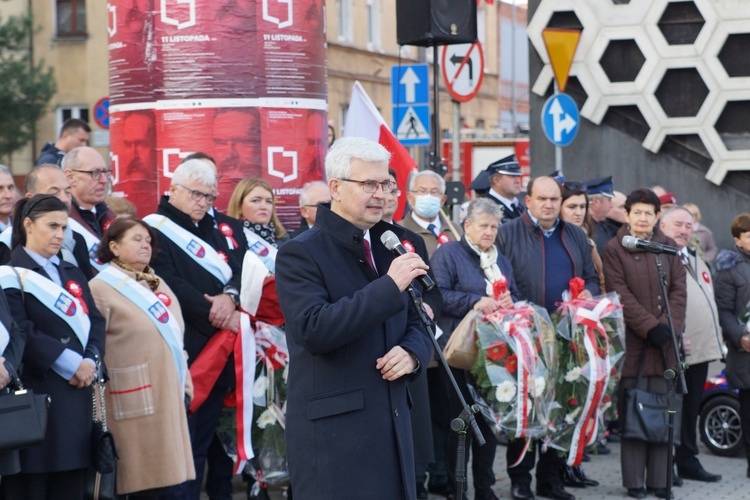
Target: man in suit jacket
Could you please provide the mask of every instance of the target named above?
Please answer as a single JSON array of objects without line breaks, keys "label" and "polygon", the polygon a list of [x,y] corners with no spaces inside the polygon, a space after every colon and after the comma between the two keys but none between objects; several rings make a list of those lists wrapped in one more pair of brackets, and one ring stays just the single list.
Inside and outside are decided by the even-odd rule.
[{"label": "man in suit jacket", "polygon": [[[409,388],[414,404],[412,408],[412,422],[416,468],[416,483],[418,498],[427,498],[428,491],[441,495],[449,490],[446,453],[448,432],[451,418],[447,394],[449,390],[444,381],[439,364],[432,363],[426,370],[426,376],[411,382]],[[436,234],[424,227],[428,220],[423,217],[416,215],[414,209],[397,225],[406,231],[405,241],[410,243],[416,253],[429,265],[430,250],[426,247],[429,240],[432,253],[439,246]],[[423,294],[425,308],[432,320],[437,322],[441,313],[443,300],[439,290],[435,288]],[[424,189],[431,184],[430,190],[439,184],[443,193],[445,184],[442,177],[430,171],[435,177],[428,177],[422,172],[413,177],[410,188],[415,190]],[[391,196],[386,198],[386,206],[383,220],[390,223],[397,208],[400,192],[396,186],[391,192]],[[390,178],[396,185],[397,177],[394,169],[389,169]],[[433,269],[429,269],[428,273],[434,281]],[[414,196],[410,194],[410,202],[414,203]],[[451,239],[445,232],[443,238]],[[440,222],[439,217],[432,219]],[[441,203],[446,199],[443,195]]]},{"label": "man in suit jacket", "polygon": [[301,219],[300,226],[291,233],[290,237],[294,238],[313,227],[315,222],[317,211],[317,207],[319,203],[330,203],[331,199],[328,184],[323,181],[312,181],[307,183],[303,186],[299,196]]},{"label": "man in suit jacket", "polygon": [[107,184],[111,176],[112,171],[97,150],[89,147],[77,147],[67,153],[62,163],[62,168],[70,183],[72,199],[70,213],[70,217],[76,220],[88,231],[98,239],[102,237],[104,231],[109,224],[116,216],[104,202]]},{"label": "man in suit jacket", "polygon": [[445,181],[441,175],[429,170],[425,170],[416,173],[410,178],[407,198],[412,210],[398,223],[403,227],[414,232],[423,238],[427,249],[428,255],[431,256],[440,244],[457,239],[455,235],[443,225],[440,216],[440,211],[447,198],[445,193],[446,187]]},{"label": "man in suit jacket", "polygon": [[319,206],[315,226],[279,249],[276,265],[276,282],[280,304],[284,314],[290,355],[286,431],[289,466],[295,497],[335,499],[416,499],[409,394],[406,383],[421,374],[430,359],[431,344],[404,292],[411,281],[426,273],[427,265],[412,251],[396,258],[380,241],[381,234],[390,229],[401,239],[401,229],[381,221],[387,190],[394,188],[388,176],[389,153],[376,142],[351,136],[336,141],[326,156],[326,170],[332,198],[331,207]]}]

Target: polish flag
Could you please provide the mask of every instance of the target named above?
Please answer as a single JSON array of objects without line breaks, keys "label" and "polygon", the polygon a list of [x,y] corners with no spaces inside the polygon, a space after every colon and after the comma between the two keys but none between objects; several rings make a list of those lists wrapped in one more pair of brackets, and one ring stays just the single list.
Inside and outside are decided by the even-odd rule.
[{"label": "polish flag", "polygon": [[343,136],[347,137],[351,136],[362,137],[378,142],[391,153],[390,167],[396,171],[397,175],[398,186],[402,193],[399,199],[398,206],[394,215],[394,221],[400,220],[403,216],[406,204],[406,191],[408,178],[412,172],[417,170],[417,164],[405,148],[396,138],[373,103],[360,83],[355,81],[346,117]]}]

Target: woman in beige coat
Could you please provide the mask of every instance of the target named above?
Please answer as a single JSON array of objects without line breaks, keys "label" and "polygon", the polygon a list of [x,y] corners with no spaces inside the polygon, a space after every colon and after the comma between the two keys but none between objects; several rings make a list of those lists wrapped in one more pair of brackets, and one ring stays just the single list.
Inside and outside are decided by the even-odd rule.
[{"label": "woman in beige coat", "polygon": [[153,229],[142,221],[134,218],[122,218],[114,221],[105,233],[99,251],[99,259],[111,264],[89,283],[97,306],[106,320],[106,363],[109,378],[106,395],[108,425],[114,435],[119,456],[117,475],[117,494],[140,498],[155,498],[168,492],[170,487],[195,478],[186,414],[186,405],[192,395],[192,387],[182,343],[184,328],[180,306],[172,290],[152,272],[149,265],[156,235]]}]

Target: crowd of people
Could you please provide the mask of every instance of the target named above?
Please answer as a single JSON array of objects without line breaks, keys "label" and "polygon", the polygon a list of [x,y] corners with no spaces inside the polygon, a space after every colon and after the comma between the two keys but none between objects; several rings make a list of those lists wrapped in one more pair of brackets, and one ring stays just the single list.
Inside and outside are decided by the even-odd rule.
[{"label": "crowd of people", "polygon": [[[5,499],[82,499],[91,459],[92,401],[97,380],[105,378],[106,407],[119,456],[116,488],[120,499],[199,499],[203,482],[211,500],[231,498],[233,476],[251,455],[239,424],[236,450],[228,449],[218,432],[228,401],[258,400],[257,385],[243,378],[256,355],[237,348],[260,317],[284,329],[288,351],[282,412],[290,483],[286,496],[304,499],[427,498],[429,492],[452,499],[464,482],[456,475],[459,440],[450,423],[464,409],[447,373],[439,366],[428,331],[440,333],[436,343],[441,349],[468,313],[490,314],[526,300],[554,314],[574,278],[583,282],[582,300],[616,291],[623,306],[626,350],[616,397],[622,405],[624,390],[638,386],[660,395],[669,389],[662,372],[677,365],[676,352],[689,364],[680,413],[681,431],[675,451],[676,480],[720,481],[699,462],[696,431],[701,389],[712,361],[726,358],[728,380],[739,392],[745,449],[750,453],[750,284],[750,214],[738,214],[731,226],[736,248],[719,252],[696,204],[677,205],[673,194],[641,187],[625,195],[614,190],[612,177],[579,182],[544,176],[531,179],[523,194],[520,167],[511,156],[491,163],[458,222],[445,215],[446,187],[443,177],[429,170],[411,174],[406,195],[410,209],[402,218],[394,214],[401,194],[387,149],[364,138],[340,138],[331,145],[325,161],[327,180],[305,184],[299,199],[301,226],[289,234],[277,216],[273,189],[264,179],[246,178],[235,185],[226,215],[212,207],[219,193],[216,163],[206,153],[193,153],[176,169],[155,213],[139,219],[122,199],[108,205],[105,197],[111,171],[97,150],[71,143],[88,130],[75,126],[45,153],[51,158],[28,173],[25,197],[3,204],[7,171],[0,169],[0,222],[8,226],[0,234],[0,361],[0,387],[9,392],[16,372],[24,387],[51,397],[45,442],[40,446],[0,454],[0,495]],[[494,460],[499,442],[505,444],[511,498],[574,500],[570,487],[597,487],[580,466],[566,466],[566,454],[538,439],[510,438],[476,415],[486,446],[467,433],[476,500],[496,499]],[[610,422],[609,439],[621,439],[622,485],[630,498],[667,497],[667,444],[619,438],[617,421]],[[482,404],[471,372],[450,368],[464,400]],[[262,466],[251,460],[245,478],[252,496],[264,496]],[[678,249],[657,255],[623,244],[626,236]],[[589,453],[607,453],[606,441],[598,441]],[[403,252],[383,243],[394,234]]]}]

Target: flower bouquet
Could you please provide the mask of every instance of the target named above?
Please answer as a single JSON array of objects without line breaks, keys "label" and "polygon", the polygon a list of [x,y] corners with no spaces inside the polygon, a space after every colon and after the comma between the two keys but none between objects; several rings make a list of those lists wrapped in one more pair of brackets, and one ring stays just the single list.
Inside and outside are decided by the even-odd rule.
[{"label": "flower bouquet", "polygon": [[600,439],[600,419],[603,413],[612,407],[612,395],[616,384],[619,367],[624,354],[624,326],[621,306],[616,292],[588,299],[574,298],[582,288],[581,284],[571,282],[571,293],[564,294],[564,301],[556,313],[558,338],[559,370],[555,388],[556,402],[551,413],[551,418],[555,431],[551,434],[549,445],[557,449],[568,452],[568,465],[579,466],[585,449]]},{"label": "flower bouquet", "polygon": [[[225,400],[225,405],[217,432],[229,456],[235,458],[235,472],[244,467],[244,471],[256,479],[254,495],[258,494],[260,488],[265,488],[269,485],[280,486],[288,484],[289,476],[286,460],[285,422],[286,402],[286,383],[288,372],[288,353],[284,331],[281,328],[257,321],[254,332],[255,358],[252,388],[252,393],[244,396],[252,399],[252,416],[243,420],[251,426],[249,434],[242,428],[238,434],[237,423],[238,400],[236,393],[230,393]],[[253,457],[244,465],[237,458],[237,435],[249,437],[251,452],[247,453],[248,457]]]},{"label": "flower bouquet", "polygon": [[545,309],[530,303],[518,302],[513,309],[503,309],[482,317],[476,324],[479,352],[472,370],[478,389],[492,411],[490,425],[496,433],[505,428],[513,438],[537,438],[548,432],[548,416],[550,405],[554,399],[554,380],[556,372],[556,348],[552,324]]}]

